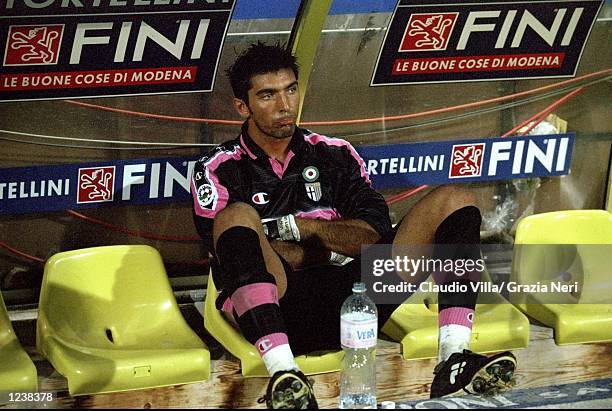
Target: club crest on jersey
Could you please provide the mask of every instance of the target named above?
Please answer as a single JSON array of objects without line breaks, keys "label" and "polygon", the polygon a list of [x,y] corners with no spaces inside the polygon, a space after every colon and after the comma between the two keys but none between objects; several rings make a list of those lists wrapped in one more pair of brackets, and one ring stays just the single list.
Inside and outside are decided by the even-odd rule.
[{"label": "club crest on jersey", "polygon": [[263,205],[268,203],[269,201],[268,194],[264,192],[260,192],[255,194],[252,196],[252,202],[258,205]]},{"label": "club crest on jersey", "polygon": [[303,169],[302,175],[305,181],[309,183],[312,183],[316,181],[319,177],[319,170],[314,166],[309,166]]},{"label": "club crest on jersey", "polygon": [[202,208],[206,208],[211,210],[214,208],[214,204],[217,197],[216,189],[210,184],[203,184],[198,188],[197,193],[198,203]]},{"label": "club crest on jersey", "polygon": [[315,182],[313,183],[305,183],[305,187],[307,196],[312,200],[316,202],[317,202],[321,199],[322,195],[321,186],[320,182]]}]

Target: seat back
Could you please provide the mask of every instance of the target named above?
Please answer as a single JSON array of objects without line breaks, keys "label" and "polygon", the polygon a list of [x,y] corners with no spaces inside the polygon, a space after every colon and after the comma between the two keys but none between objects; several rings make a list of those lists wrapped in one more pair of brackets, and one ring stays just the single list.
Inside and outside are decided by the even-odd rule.
[{"label": "seat back", "polygon": [[3,300],[2,294],[0,292],[0,349],[16,339],[11,323],[10,319],[7,312],[6,307]]},{"label": "seat back", "polygon": [[515,244],[612,244],[612,213],[602,210],[566,210],[532,215],[525,218],[518,223],[515,239]]},{"label": "seat back", "polygon": [[0,292],[0,391],[28,391],[32,392],[37,391],[38,387],[37,378],[37,370],[27,353],[22,348],[15,334],[2,297]]},{"label": "seat back", "polygon": [[[535,284],[539,281],[543,284],[556,283],[569,286],[578,283],[578,291],[573,290],[565,293],[556,293],[549,295],[539,294],[538,303],[574,303],[581,302],[592,303],[609,302],[612,294],[612,280],[609,275],[609,258],[612,248],[612,213],[602,210],[568,210],[534,215],[524,218],[518,225],[516,234],[512,270],[512,280],[522,284]],[[522,305],[527,302],[527,295],[517,296],[512,301]]]},{"label": "seat back", "polygon": [[50,258],[45,267],[40,299],[39,327],[45,327],[68,343],[98,348],[125,347],[137,346],[141,348],[158,347],[161,340],[167,340],[166,344],[182,340],[171,336],[176,330],[173,325],[177,321],[184,321],[174,298],[161,257],[155,248],[143,245],[122,245],[90,248],[59,253]]},{"label": "seat back", "polygon": [[[439,311],[438,300],[439,295],[435,292],[419,290],[411,295],[405,302],[396,309],[388,321],[384,324],[382,331],[394,339],[401,342],[403,356],[406,360],[432,358],[437,356],[439,331],[438,316]],[[478,303],[475,308],[474,325],[473,331],[471,336],[470,349],[476,352],[483,353],[517,349],[526,347],[529,340],[529,323],[527,318],[516,308],[510,304],[499,293],[492,293],[484,298],[481,293]],[[482,281],[492,281],[489,272],[485,269],[481,276]],[[436,283],[431,276],[426,281],[432,284]]]}]

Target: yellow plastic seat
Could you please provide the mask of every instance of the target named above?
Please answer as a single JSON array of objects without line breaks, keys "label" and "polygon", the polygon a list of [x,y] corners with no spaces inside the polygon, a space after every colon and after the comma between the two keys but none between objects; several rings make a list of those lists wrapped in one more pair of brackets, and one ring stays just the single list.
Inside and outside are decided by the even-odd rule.
[{"label": "yellow plastic seat", "polygon": [[35,366],[26,352],[21,346],[15,334],[10,321],[1,293],[0,294],[0,391],[17,392],[36,392],[38,387],[37,378],[37,371]]},{"label": "yellow plastic seat", "polygon": [[[212,336],[227,350],[241,361],[242,375],[246,377],[268,377],[268,373],[255,346],[248,342],[239,331],[231,325],[220,311],[216,309],[215,302],[217,295],[217,291],[212,278],[212,274],[209,273],[204,312],[205,327]],[[307,375],[311,375],[338,371],[343,354],[342,351],[324,353],[317,355],[304,355],[296,357],[296,361],[301,370]]]},{"label": "yellow plastic seat", "polygon": [[[436,357],[438,352],[438,316],[437,293],[417,291],[409,297],[407,301],[394,312],[382,329],[384,333],[401,343],[403,358],[408,360],[432,358]],[[470,349],[475,352],[483,353],[518,349],[527,347],[529,340],[529,319],[499,294],[490,294],[487,298],[487,304],[478,303],[476,307]],[[489,274],[485,271],[482,279],[490,279]],[[430,275],[429,282],[434,283]]]},{"label": "yellow plastic seat", "polygon": [[[511,301],[527,314],[555,330],[555,340],[558,345],[582,343],[612,341],[612,278],[610,268],[610,256],[612,241],[612,213],[602,210],[568,210],[534,215],[524,218],[519,224],[517,228],[512,269],[512,280],[524,284],[533,284],[539,281],[549,285],[551,280],[563,285],[579,284],[579,292],[572,290],[565,293],[558,292],[553,295],[538,293],[525,293],[514,295]],[[541,244],[542,246],[521,246],[526,244]],[[568,246],[550,246],[555,244],[565,244]]]},{"label": "yellow plastic seat", "polygon": [[198,382],[207,379],[210,373],[210,355],[208,349],[186,322],[177,305],[160,255],[154,248],[142,245],[127,245],[90,248],[59,253],[47,261],[42,282],[37,327],[37,348],[67,380],[70,394],[75,395],[123,391]]}]

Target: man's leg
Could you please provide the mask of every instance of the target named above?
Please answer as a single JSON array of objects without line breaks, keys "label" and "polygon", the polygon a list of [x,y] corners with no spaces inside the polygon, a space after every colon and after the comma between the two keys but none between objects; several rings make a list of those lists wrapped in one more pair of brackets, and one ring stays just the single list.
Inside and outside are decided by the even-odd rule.
[{"label": "man's leg", "polygon": [[240,329],[247,340],[256,346],[269,373],[273,378],[270,382],[266,398],[268,407],[299,408],[303,406],[316,407],[311,385],[299,370],[288,342],[287,332],[279,305],[279,294],[283,297],[287,287],[285,271],[278,255],[274,252],[264,234],[259,216],[255,209],[245,203],[234,203],[223,210],[216,216],[213,229],[214,246],[222,278],[223,290],[230,299],[224,306],[231,305]]},{"label": "man's leg", "polygon": [[[479,258],[480,252],[478,245],[480,241],[479,234],[481,219],[479,210],[475,206],[475,199],[469,191],[455,186],[443,186],[434,190],[420,200],[404,218],[397,232],[393,244],[400,246],[414,246],[426,244],[434,244],[433,253],[430,257],[442,259],[451,258]],[[439,293],[439,361],[444,361],[454,352],[460,352],[468,346],[471,335],[472,322],[477,294],[472,292],[467,295],[445,293]],[[470,282],[459,277],[434,275],[437,284],[445,284],[457,281]],[[422,282],[429,273],[424,272],[405,280]],[[466,245],[454,255],[450,255],[455,247],[447,246],[462,244]]]},{"label": "man's leg", "polygon": [[[433,276],[436,283],[442,285],[464,285],[467,291],[441,292],[438,299],[439,315],[438,319],[439,327],[438,362],[446,361],[453,353],[460,353],[469,348],[473,322],[478,293],[473,290],[472,284],[479,281],[482,273],[478,271],[457,275],[453,272],[434,272]],[[438,261],[477,260],[481,258],[480,249],[480,235],[481,215],[479,210],[474,206],[466,206],[456,210],[444,219],[435,232],[433,258]]]},{"label": "man's leg", "polygon": [[[430,257],[441,260],[480,259],[480,233],[481,216],[473,197],[467,190],[454,186],[443,186],[434,190],[418,202],[404,218],[399,228],[393,244],[404,246],[427,244],[434,244],[433,253]],[[477,293],[472,291],[470,283],[480,279],[480,272],[460,276],[449,273],[433,273],[436,283],[448,285],[454,283],[467,285],[468,293],[455,293],[445,292],[439,294],[439,332],[438,359],[439,365],[436,369],[436,377],[432,385],[432,398],[453,393],[472,383],[472,379],[485,368],[489,370],[494,362],[501,364],[505,379],[512,375],[516,363],[511,353],[504,353],[491,359],[475,354],[465,357],[461,357],[469,347],[476,303]],[[494,384],[500,376],[487,374],[483,371],[486,381],[485,387],[491,380]],[[428,273],[424,272],[406,281],[423,281]],[[448,359],[457,360],[457,365]],[[463,372],[465,379],[459,377]],[[418,255],[407,257],[418,258]]]}]

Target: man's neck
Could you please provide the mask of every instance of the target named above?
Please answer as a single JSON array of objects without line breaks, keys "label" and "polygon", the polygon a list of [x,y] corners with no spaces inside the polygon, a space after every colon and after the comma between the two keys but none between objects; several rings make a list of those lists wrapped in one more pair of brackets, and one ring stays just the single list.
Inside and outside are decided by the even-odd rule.
[{"label": "man's neck", "polygon": [[268,156],[275,159],[281,163],[284,163],[286,157],[289,151],[289,147],[292,137],[290,137],[279,139],[269,136],[261,132],[256,126],[249,122],[247,130],[251,138]]}]

